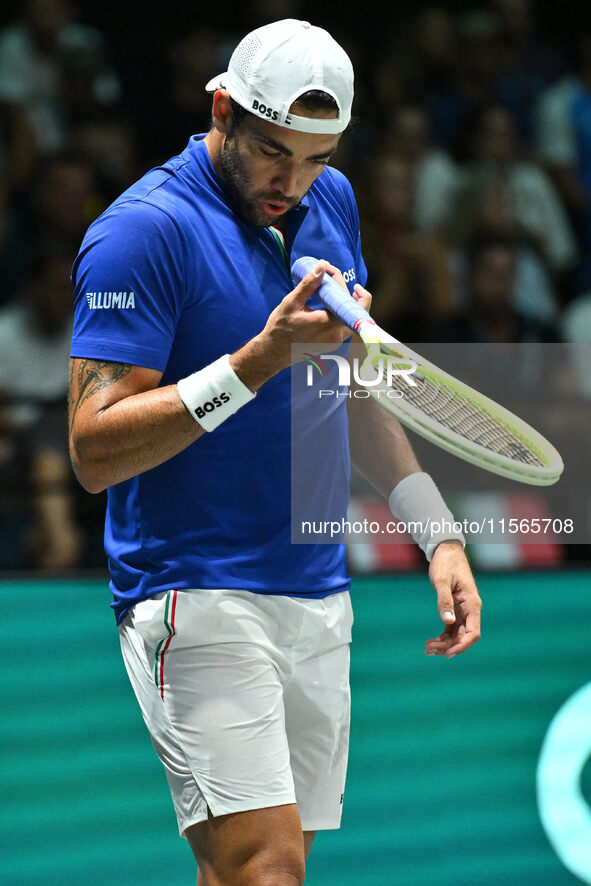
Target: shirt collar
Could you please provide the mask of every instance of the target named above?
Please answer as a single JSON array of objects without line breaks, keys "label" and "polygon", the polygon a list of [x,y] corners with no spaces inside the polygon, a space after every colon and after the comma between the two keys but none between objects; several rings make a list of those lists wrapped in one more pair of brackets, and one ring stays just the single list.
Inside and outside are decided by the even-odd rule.
[{"label": "shirt collar", "polygon": [[[192,135],[184,152],[192,166],[199,170],[200,178],[204,178],[211,189],[220,196],[231,209],[235,212],[235,203],[214,168],[208,151],[204,141],[206,133],[200,134]],[[287,244],[292,243],[310,207],[307,194],[299,204],[289,211],[286,218],[285,231]],[[260,226],[248,225],[255,228]],[[246,223],[244,219],[240,219]]]}]

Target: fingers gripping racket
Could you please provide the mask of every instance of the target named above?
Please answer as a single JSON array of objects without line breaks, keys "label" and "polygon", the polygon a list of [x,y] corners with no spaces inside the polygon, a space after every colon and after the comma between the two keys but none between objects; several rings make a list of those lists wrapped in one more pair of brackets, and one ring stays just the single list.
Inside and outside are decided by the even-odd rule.
[{"label": "fingers gripping racket", "polygon": [[[431,442],[461,458],[491,472],[531,485],[551,485],[559,479],[564,467],[560,454],[543,436],[507,409],[432,364],[381,329],[349,293],[327,274],[316,293],[326,308],[362,339],[368,353],[360,371],[362,379],[374,380],[381,374],[384,381],[367,389],[382,407],[391,413],[402,423]],[[319,263],[317,259],[307,256],[299,259],[292,265],[292,276],[297,283]],[[384,396],[384,389],[393,377],[393,369],[397,374],[397,389],[403,389],[403,396],[394,398]]]}]

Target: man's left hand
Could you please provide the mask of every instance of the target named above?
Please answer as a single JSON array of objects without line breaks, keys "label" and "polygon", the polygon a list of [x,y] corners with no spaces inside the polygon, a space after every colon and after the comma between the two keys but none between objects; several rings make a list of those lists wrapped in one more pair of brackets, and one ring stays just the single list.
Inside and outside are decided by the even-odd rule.
[{"label": "man's left hand", "polygon": [[427,640],[425,650],[426,655],[442,655],[449,658],[462,653],[480,639],[480,616],[482,603],[469,565],[461,543],[449,541],[439,544],[432,557],[429,569],[429,578],[437,593],[439,614],[446,627],[439,637]]}]

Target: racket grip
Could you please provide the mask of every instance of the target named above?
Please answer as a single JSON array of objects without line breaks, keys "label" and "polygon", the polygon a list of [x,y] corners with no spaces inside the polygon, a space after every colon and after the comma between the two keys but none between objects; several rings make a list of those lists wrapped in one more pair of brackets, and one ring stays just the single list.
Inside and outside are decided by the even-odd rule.
[{"label": "racket grip", "polygon": [[[361,321],[368,321],[374,323],[369,313],[352,297],[350,293],[333,280],[330,275],[325,274],[323,281],[315,294],[320,298],[325,307],[353,331],[357,331]],[[294,262],[291,269],[292,278],[298,283],[318,265],[318,259],[305,255]]]}]

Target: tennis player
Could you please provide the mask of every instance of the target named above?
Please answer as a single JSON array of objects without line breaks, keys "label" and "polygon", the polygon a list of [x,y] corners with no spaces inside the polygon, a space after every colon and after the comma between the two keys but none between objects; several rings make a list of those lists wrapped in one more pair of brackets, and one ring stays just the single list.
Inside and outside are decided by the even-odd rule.
[{"label": "tennis player", "polygon": [[[349,182],[328,163],[350,121],[354,75],[348,56],[326,31],[301,21],[284,20],[261,27],[240,41],[225,73],[211,80],[212,125],[208,134],[192,136],[186,150],[130,187],[88,230],[72,272],[76,298],[71,367],[71,456],[80,481],[91,493],[109,489],[105,539],[124,660],[153,743],[166,771],[180,829],[196,856],[202,886],[291,886],[304,883],[306,857],[317,829],[339,828],[345,782],[349,720],[348,666],[352,616],[343,544],[290,544],[290,372],[292,342],[331,343],[346,350],[348,331],[325,311],[308,306],[326,271],[369,306],[356,205]],[[478,640],[480,601],[459,537],[432,534],[427,527],[416,536],[428,559],[444,628],[440,637],[427,641],[426,653],[452,657]],[[365,425],[376,449],[390,454],[365,470],[401,519],[450,516],[433,481],[421,470],[400,427],[377,407]],[[329,488],[346,508],[348,462],[346,401],[344,397],[322,417]],[[318,267],[293,288],[289,262],[306,253],[320,256]]]}]

